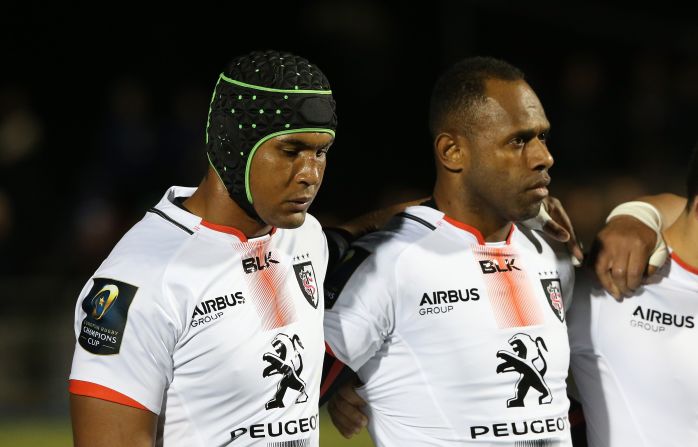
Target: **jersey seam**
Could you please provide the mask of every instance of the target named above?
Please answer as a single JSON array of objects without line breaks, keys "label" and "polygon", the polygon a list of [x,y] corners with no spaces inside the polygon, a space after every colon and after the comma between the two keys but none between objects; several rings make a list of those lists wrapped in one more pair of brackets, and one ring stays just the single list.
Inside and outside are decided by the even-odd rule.
[{"label": "jersey seam", "polygon": [[431,384],[424,375],[424,368],[422,368],[418,357],[407,342],[406,338],[402,337],[397,330],[393,333],[400,338],[403,342],[407,351],[408,351],[415,364],[419,366],[418,370],[423,383],[422,385],[427,391],[435,407],[443,420],[447,423],[448,427],[455,439],[460,439],[458,432],[449,419],[442,408],[438,403],[438,400],[434,394]]},{"label": "jersey seam", "polygon": [[397,214],[397,216],[412,220],[428,228],[433,231],[436,230],[436,226],[432,224],[426,220],[412,214],[406,212],[402,212]]},{"label": "jersey seam", "polygon": [[400,304],[398,301],[399,296],[398,291],[399,285],[397,280],[398,276],[398,270],[400,266],[401,260],[407,251],[434,233],[435,226],[433,230],[411,241],[407,242],[403,248],[397,254],[393,269],[393,276],[392,280],[394,297],[389,301],[393,304],[392,309],[393,314],[392,323],[392,328],[391,333],[401,339],[413,360],[416,365],[420,365],[419,370],[420,377],[422,377],[423,385],[427,390],[432,401],[443,420],[447,423],[452,436],[458,439],[458,433],[445,414],[434,394],[431,386],[424,376],[424,371],[418,358],[405,338],[401,336],[399,331],[395,327],[397,319],[397,309]]},{"label": "jersey seam", "polygon": [[[179,401],[182,409],[186,414],[189,427],[196,431],[197,435],[196,439],[198,447],[205,445],[201,443],[202,437],[200,433],[199,427],[195,424],[188,407],[185,402],[181,393],[177,392],[175,388],[170,385],[168,388],[173,390],[174,393],[177,393],[178,397],[178,401]],[[163,442],[164,440],[164,431],[163,433]]]},{"label": "jersey seam", "polygon": [[[410,241],[406,241],[404,247],[400,248],[395,255],[395,260],[392,271],[392,296],[390,300],[392,313],[390,333],[394,333],[395,329],[397,310],[400,303],[398,301],[399,294],[398,293],[398,270],[401,259],[408,250],[426,238],[433,234],[436,227],[433,228],[435,229]],[[404,218],[406,213],[400,213],[399,216]],[[375,248],[373,254],[375,257]]]},{"label": "jersey seam", "polygon": [[184,225],[178,222],[169,216],[169,215],[155,207],[151,207],[146,211],[156,215],[176,226],[189,234],[189,235],[193,235],[195,233],[190,229]]},{"label": "jersey seam", "polygon": [[[174,261],[189,243],[195,239],[189,238],[185,238],[178,248],[174,250],[172,254],[167,260],[162,270],[162,274],[160,282],[160,292],[167,304],[172,315],[177,315],[179,314],[170,293],[166,293],[166,279],[169,275],[169,271]],[[184,331],[184,328],[177,319],[173,319],[168,316],[169,321],[175,325],[177,332],[173,349],[177,346]]]}]

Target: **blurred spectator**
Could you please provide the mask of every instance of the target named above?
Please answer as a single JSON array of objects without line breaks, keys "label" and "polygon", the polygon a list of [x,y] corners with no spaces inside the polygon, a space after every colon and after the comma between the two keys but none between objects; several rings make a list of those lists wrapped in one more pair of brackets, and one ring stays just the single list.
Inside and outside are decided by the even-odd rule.
[{"label": "blurred spectator", "polygon": [[0,256],[0,276],[26,271],[36,260],[36,253],[47,239],[39,230],[45,212],[39,199],[44,190],[51,183],[43,171],[47,168],[41,162],[41,149],[44,139],[44,127],[43,122],[34,109],[29,95],[23,86],[15,85],[0,86],[0,247],[3,252]]},{"label": "blurred spectator", "polygon": [[93,193],[99,191],[114,198],[120,203],[137,206],[133,201],[138,199],[138,194],[142,183],[157,170],[155,125],[151,107],[150,89],[139,79],[125,77],[112,81],[107,94],[107,106],[106,114],[98,131],[96,144],[97,164],[89,190]]}]

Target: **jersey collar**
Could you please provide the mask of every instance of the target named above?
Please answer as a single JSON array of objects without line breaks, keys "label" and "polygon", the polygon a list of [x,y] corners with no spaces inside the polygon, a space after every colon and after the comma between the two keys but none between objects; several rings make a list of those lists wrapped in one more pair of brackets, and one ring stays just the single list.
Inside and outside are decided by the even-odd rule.
[{"label": "jersey collar", "polygon": [[484,237],[478,229],[444,214],[443,212],[432,207],[433,206],[430,202],[426,202],[422,205],[409,207],[404,211],[427,221],[435,227],[446,227],[460,230],[458,232],[465,236],[471,241],[480,245],[495,246],[502,246],[510,244],[515,231],[516,225],[512,224],[508,235],[505,241],[497,242],[486,242]]},{"label": "jersey collar", "polygon": [[698,268],[690,265],[684,261],[673,251],[671,251],[671,256],[672,260],[686,271],[695,275],[698,275]]},{"label": "jersey collar", "polygon": [[172,186],[167,190],[165,194],[157,204],[155,208],[163,213],[178,224],[188,229],[192,232],[196,231],[196,227],[200,223],[201,219],[176,205],[174,201],[176,197],[190,197],[196,190],[196,188],[188,187]]},{"label": "jersey collar", "polygon": [[204,227],[217,232],[226,234],[231,235],[235,237],[241,242],[248,242],[251,240],[253,241],[262,240],[272,236],[276,232],[277,228],[273,226],[271,230],[268,234],[257,237],[250,239],[240,230],[234,227],[212,223],[205,220],[201,218],[200,225]]},{"label": "jersey collar", "polygon": [[188,229],[192,232],[206,232],[211,234],[228,238],[231,236],[241,242],[248,242],[262,240],[270,238],[277,230],[274,226],[269,234],[250,239],[245,236],[243,232],[236,228],[229,226],[221,225],[206,221],[199,217],[178,206],[174,202],[176,197],[189,198],[197,189],[193,187],[186,187],[174,186],[169,188],[165,194],[155,207],[178,224]]}]

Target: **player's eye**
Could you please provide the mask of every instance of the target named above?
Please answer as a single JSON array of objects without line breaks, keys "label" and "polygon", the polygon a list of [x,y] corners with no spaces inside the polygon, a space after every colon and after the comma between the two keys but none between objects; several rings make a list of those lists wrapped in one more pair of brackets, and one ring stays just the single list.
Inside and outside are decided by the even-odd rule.
[{"label": "player's eye", "polygon": [[510,144],[515,147],[520,148],[521,148],[526,145],[526,141],[524,138],[520,137],[515,137],[511,139],[509,144]]},{"label": "player's eye", "polygon": [[296,156],[299,152],[299,150],[297,148],[293,147],[282,147],[281,150],[281,152],[288,156]]}]

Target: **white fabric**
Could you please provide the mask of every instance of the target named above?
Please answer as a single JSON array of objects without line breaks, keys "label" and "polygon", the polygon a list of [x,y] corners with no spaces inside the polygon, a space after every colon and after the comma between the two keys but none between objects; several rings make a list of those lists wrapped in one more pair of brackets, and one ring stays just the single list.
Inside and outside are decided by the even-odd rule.
[{"label": "white fabric", "polygon": [[687,270],[673,258],[631,297],[619,302],[600,289],[592,288],[586,280],[575,293],[575,304],[569,313],[569,332],[572,355],[571,366],[584,409],[589,447],[661,446],[665,447],[698,445],[698,358],[695,354],[698,343],[698,330],[695,326],[698,318],[698,273]]},{"label": "white fabric", "polygon": [[[299,229],[291,230],[278,229],[275,233],[243,242],[237,236],[205,227],[200,219],[173,204],[173,198],[190,196],[195,189],[172,187],[155,208],[190,230],[191,234],[157,214],[150,212],[123,237],[87,284],[77,302],[75,317],[76,336],[80,337],[83,319],[88,315],[82,307],[94,280],[113,279],[138,287],[130,307],[118,355],[94,355],[77,343],[70,378],[97,384],[120,392],[164,418],[164,446],[272,445],[285,440],[284,446],[317,446],[319,384],[324,354],[322,327],[323,304],[322,289],[327,262],[327,246],[319,223],[310,215]],[[309,262],[315,275],[305,276],[319,299],[315,308],[304,295],[294,267]],[[282,407],[265,410],[265,405],[283,387]],[[257,266],[267,266],[252,273],[245,273],[243,259],[254,258]],[[305,384],[289,386],[294,370]],[[283,360],[273,367],[274,358]]]},{"label": "white fabric", "polygon": [[[357,268],[325,316],[325,339],[337,358],[356,370],[364,384],[358,391],[368,403],[369,430],[377,446],[459,446],[464,444],[506,446],[531,445],[534,440],[548,440],[550,445],[571,446],[566,385],[569,351],[562,301],[572,297],[573,271],[566,248],[560,244],[549,245],[543,237],[529,230],[513,229],[510,243],[480,244],[476,230],[467,231],[444,219],[443,213],[428,207],[409,207],[407,213],[437,228],[433,231],[412,218],[397,218],[384,230],[361,239],[356,246],[372,252]],[[527,390],[522,406],[508,408],[507,403],[517,395],[517,383],[523,385],[540,371],[550,394],[546,397],[533,387]],[[526,365],[535,367],[522,375],[512,365],[519,360],[514,346],[524,346],[528,349]],[[558,305],[558,314],[545,296],[551,292]],[[551,286],[549,293],[543,285]]]}]

